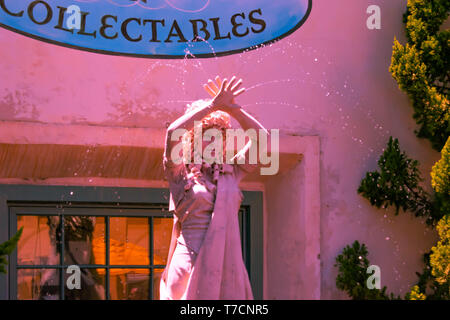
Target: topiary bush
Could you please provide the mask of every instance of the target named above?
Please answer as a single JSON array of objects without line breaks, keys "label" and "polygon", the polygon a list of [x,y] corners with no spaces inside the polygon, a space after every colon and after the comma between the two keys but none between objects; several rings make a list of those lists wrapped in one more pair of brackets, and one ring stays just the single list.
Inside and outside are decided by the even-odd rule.
[{"label": "topiary bush", "polygon": [[390,206],[394,206],[396,210],[396,216],[401,208],[404,211],[409,211],[419,217],[425,217],[428,224],[434,224],[443,216],[440,199],[437,199],[435,195],[431,196],[419,185],[422,180],[418,167],[419,162],[408,157],[405,152],[400,150],[398,139],[394,139],[390,137],[386,148],[378,161],[379,171],[368,172],[362,180],[358,189],[358,193],[369,200],[372,205],[378,208],[386,208]]},{"label": "topiary bush", "polygon": [[450,10],[450,0],[408,0],[407,10],[403,16],[407,41],[405,47],[394,38],[393,53],[389,70],[401,89],[406,92],[412,104],[414,111],[413,116],[420,128],[415,131],[418,137],[429,139],[434,149],[441,150],[450,134],[449,82],[450,58],[450,29],[440,31],[440,27],[447,18]]},{"label": "topiary bush", "polygon": [[446,143],[441,152],[441,158],[433,167],[431,172],[432,184],[433,187],[436,192],[449,196],[450,194],[450,181],[449,177],[450,167],[450,138],[448,138]]},{"label": "topiary bush", "polygon": [[363,242],[362,246],[357,240],[350,246],[348,245],[344,248],[342,253],[336,257],[336,262],[335,267],[338,267],[338,275],[336,279],[336,284],[337,288],[346,292],[354,300],[383,300],[396,299],[392,293],[389,297],[386,293],[386,287],[379,289],[369,289],[367,286],[367,280],[371,274],[366,273],[370,265],[368,258],[367,259],[368,252],[367,248]]},{"label": "topiary bush", "polygon": [[[432,247],[430,258],[431,272],[434,277],[439,284],[446,287],[450,290],[450,218],[450,214],[440,220],[438,224],[437,228],[440,238],[436,246]],[[450,291],[448,293],[450,297]]]},{"label": "topiary bush", "polygon": [[[394,37],[392,58],[389,70],[401,90],[407,94],[414,110],[413,116],[419,126],[415,132],[418,137],[428,139],[435,150],[441,151],[441,160],[434,165],[431,173],[434,195],[428,195],[420,185],[421,178],[418,168],[418,162],[407,157],[405,153],[400,151],[398,140],[390,138],[386,149],[378,162],[380,171],[368,172],[358,188],[358,192],[378,208],[391,206],[395,206],[397,215],[400,209],[411,212],[418,216],[426,218],[428,224],[436,225],[441,240],[423,258],[425,266],[422,273],[417,273],[419,281],[404,298],[414,300],[450,299],[449,273],[450,255],[449,251],[450,209],[450,108],[449,104],[450,76],[450,29],[440,31],[441,25],[448,17],[450,10],[450,0],[408,0],[407,9],[403,16],[407,43],[403,45]],[[371,298],[350,279],[354,276],[359,279],[362,275],[358,266],[348,267],[356,262],[353,257],[356,247],[351,252],[348,245],[345,250],[349,255],[340,256],[340,274],[337,280],[338,288],[345,290],[352,296]],[[361,253],[368,253],[361,249]]]}]

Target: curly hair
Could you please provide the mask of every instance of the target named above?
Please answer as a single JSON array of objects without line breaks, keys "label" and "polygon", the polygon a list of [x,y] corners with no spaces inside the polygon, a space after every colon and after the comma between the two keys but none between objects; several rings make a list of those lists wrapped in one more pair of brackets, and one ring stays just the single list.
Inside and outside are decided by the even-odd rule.
[{"label": "curly hair", "polygon": [[[231,128],[231,118],[229,114],[223,111],[218,110],[211,113],[206,116],[202,119],[200,124],[203,131],[213,128],[217,129],[222,131],[222,137],[226,137],[226,130]],[[187,104],[185,111],[185,114],[204,106],[212,101],[205,99],[201,99],[192,102],[191,104]],[[183,136],[183,144],[190,144],[191,150],[191,162],[194,158],[194,143],[192,143],[194,140],[194,128],[189,131]],[[226,144],[227,143],[223,143],[223,151],[225,155]]]}]

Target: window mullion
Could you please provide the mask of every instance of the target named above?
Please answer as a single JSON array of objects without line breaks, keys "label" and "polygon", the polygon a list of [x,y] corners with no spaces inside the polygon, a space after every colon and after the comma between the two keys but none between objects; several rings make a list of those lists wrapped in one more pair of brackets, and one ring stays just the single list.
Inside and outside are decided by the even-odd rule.
[{"label": "window mullion", "polygon": [[105,280],[106,300],[110,300],[110,267],[109,269],[110,263],[110,218],[109,216],[105,216],[105,263],[106,267],[105,270],[106,278]]},{"label": "window mullion", "polygon": [[60,265],[61,267],[59,268],[60,274],[60,300],[65,300],[65,293],[64,272],[64,266],[65,246],[65,222],[64,215],[60,214],[62,215],[59,215],[60,219],[60,225],[59,223],[60,231]]},{"label": "window mullion", "polygon": [[150,268],[149,273],[150,273],[148,289],[149,287],[149,293],[148,295],[149,299],[153,299],[153,286],[154,268],[152,268],[154,263],[153,254],[154,256],[153,239],[153,216],[148,217],[149,227],[149,262],[151,267]]}]

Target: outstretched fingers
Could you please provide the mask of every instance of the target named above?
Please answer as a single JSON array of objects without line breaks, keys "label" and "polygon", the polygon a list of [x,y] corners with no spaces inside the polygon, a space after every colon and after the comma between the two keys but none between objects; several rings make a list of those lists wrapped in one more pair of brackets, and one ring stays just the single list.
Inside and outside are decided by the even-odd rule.
[{"label": "outstretched fingers", "polygon": [[226,88],[227,91],[231,89],[236,79],[236,78],[237,77],[233,76]]},{"label": "outstretched fingers", "polygon": [[211,89],[216,93],[219,92],[220,89],[217,87],[215,82],[211,80],[208,80],[208,84]]},{"label": "outstretched fingers", "polygon": [[234,92],[240,87],[243,82],[241,78],[231,89],[232,92]]},{"label": "outstretched fingers", "polygon": [[224,92],[226,87],[227,87],[228,80],[225,78],[221,84],[220,91],[220,93]]},{"label": "outstretched fingers", "polygon": [[233,96],[236,97],[240,95],[245,92],[245,88],[243,88],[233,93]]},{"label": "outstretched fingers", "polygon": [[217,75],[214,80],[209,79],[207,84],[204,85],[204,89],[208,92],[208,94],[214,97],[225,92],[228,92],[232,94],[233,98],[238,96],[245,92],[245,88],[239,89],[243,82],[242,79],[237,80],[236,76],[233,76],[229,82],[226,78],[222,80]]},{"label": "outstretched fingers", "polygon": [[221,87],[222,81],[218,75],[215,77],[215,81],[217,84],[219,89]]}]

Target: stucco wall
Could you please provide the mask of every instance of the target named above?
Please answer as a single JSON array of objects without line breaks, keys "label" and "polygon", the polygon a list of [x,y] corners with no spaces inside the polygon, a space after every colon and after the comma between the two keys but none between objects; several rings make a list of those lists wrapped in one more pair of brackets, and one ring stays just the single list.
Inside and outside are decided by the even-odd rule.
[{"label": "stucco wall", "polygon": [[[0,120],[30,121],[46,123],[83,124],[129,127],[163,128],[181,114],[186,102],[207,97],[200,85],[217,74],[228,76],[235,74],[243,78],[249,91],[240,97],[238,102],[259,119],[267,128],[278,128],[283,135],[320,136],[321,208],[321,299],[346,298],[335,286],[336,269],[333,261],[343,247],[357,239],[367,244],[371,263],[381,266],[381,285],[388,285],[388,290],[403,295],[416,280],[415,272],[421,270],[421,254],[433,245],[437,235],[420,220],[408,214],[394,215],[392,210],[383,211],[372,208],[367,201],[355,192],[366,171],[375,169],[377,161],[390,135],[399,138],[402,149],[421,163],[425,186],[429,191],[429,171],[439,156],[427,141],[417,139],[412,131],[416,128],[408,98],[399,89],[388,71],[394,35],[404,43],[402,15],[406,7],[406,1],[381,1],[349,0],[335,1],[315,0],[309,20],[297,32],[277,43],[254,51],[225,57],[196,60],[154,60],[100,55],[59,47],[34,40],[0,29]],[[381,6],[382,30],[367,30],[366,25],[366,9],[371,3]]]}]

